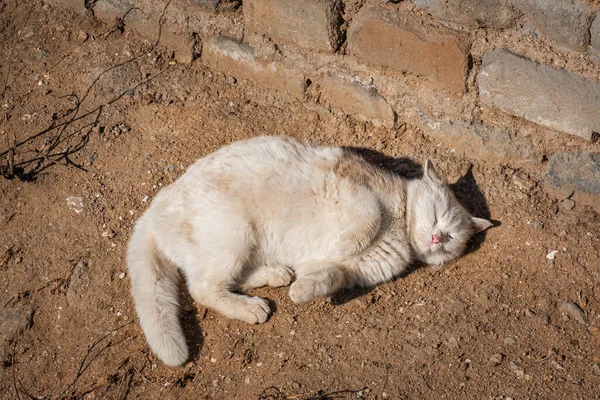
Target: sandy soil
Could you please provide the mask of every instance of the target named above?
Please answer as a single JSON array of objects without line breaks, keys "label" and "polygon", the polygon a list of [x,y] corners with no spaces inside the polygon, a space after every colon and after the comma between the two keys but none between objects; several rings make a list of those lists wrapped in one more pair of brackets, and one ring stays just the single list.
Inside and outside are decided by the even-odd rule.
[{"label": "sandy soil", "polygon": [[[600,216],[588,207],[549,199],[539,184],[539,170],[522,170],[470,160],[399,121],[395,130],[378,128],[292,100],[287,95],[260,90],[247,83],[208,70],[198,62],[186,67],[172,62],[169,53],[134,35],[35,3],[0,1],[0,91],[9,76],[1,103],[0,146],[3,167],[9,159],[6,137],[16,139],[16,178],[0,178],[0,352],[0,398],[153,399],[310,399],[499,398],[600,398],[600,228]],[[195,359],[179,369],[162,366],[146,345],[133,308],[124,259],[127,240],[137,218],[161,187],[173,181],[196,159],[230,142],[254,136],[282,134],[329,145],[344,145],[374,149],[391,158],[408,157],[420,164],[429,157],[453,186],[459,198],[478,216],[492,218],[497,226],[476,238],[463,258],[441,269],[421,268],[398,280],[364,292],[347,291],[333,298],[296,306],[289,300],[286,288],[255,290],[256,294],[274,301],[275,311],[268,323],[254,326],[228,319],[185,300],[183,319]],[[578,304],[565,311],[565,300]]]}]

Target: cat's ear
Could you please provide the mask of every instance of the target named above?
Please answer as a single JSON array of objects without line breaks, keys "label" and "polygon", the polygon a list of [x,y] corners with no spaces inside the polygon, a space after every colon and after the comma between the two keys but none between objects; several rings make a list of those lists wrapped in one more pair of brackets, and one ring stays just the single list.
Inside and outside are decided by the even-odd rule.
[{"label": "cat's ear", "polygon": [[425,161],[424,170],[424,179],[433,182],[439,183],[443,183],[442,179],[438,174],[433,165],[431,161],[427,160]]},{"label": "cat's ear", "polygon": [[470,218],[472,218],[474,233],[477,233],[485,230],[494,225],[493,224],[493,223],[488,220],[482,218],[472,217]]}]

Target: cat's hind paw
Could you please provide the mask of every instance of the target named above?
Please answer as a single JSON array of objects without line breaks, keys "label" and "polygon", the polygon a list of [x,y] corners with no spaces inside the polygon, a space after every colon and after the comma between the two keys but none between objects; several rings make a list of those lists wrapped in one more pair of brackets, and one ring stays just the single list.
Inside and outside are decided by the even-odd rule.
[{"label": "cat's hind paw", "polygon": [[294,282],[291,286],[289,292],[289,296],[291,300],[295,303],[299,303],[306,302],[318,297],[325,295],[326,290],[322,289],[323,284],[311,279],[301,278]]},{"label": "cat's hind paw", "polygon": [[286,286],[290,284],[294,278],[295,275],[293,270],[287,267],[279,265],[281,266],[262,266],[253,271],[251,275],[247,277],[245,282],[241,285],[244,290],[265,286],[278,287]]}]

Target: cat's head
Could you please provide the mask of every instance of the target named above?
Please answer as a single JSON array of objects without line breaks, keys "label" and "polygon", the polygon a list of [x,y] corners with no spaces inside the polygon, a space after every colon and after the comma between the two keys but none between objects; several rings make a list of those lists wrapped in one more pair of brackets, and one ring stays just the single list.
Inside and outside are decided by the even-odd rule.
[{"label": "cat's head", "polygon": [[411,232],[411,240],[419,259],[427,264],[439,265],[457,258],[463,253],[471,236],[490,227],[492,223],[488,220],[471,216],[462,205],[460,205],[446,183],[440,177],[430,161],[426,161],[424,168],[424,174],[422,179],[416,182],[414,201],[412,205]]}]

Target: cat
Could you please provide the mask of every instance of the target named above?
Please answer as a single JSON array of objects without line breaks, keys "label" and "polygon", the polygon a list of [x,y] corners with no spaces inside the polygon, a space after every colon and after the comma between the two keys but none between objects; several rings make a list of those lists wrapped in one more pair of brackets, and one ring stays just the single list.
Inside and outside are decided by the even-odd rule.
[{"label": "cat", "polygon": [[296,303],[331,295],[340,289],[357,285],[368,287],[392,280],[415,261],[438,266],[462,255],[470,236],[493,225],[488,220],[472,217],[458,202],[428,160],[425,164],[423,178],[407,180],[374,166],[347,149],[315,146],[289,138],[260,137],[234,143],[200,159],[172,184],[162,189],[136,224],[128,246],[127,261],[136,311],[150,347],[166,365],[175,366],[185,363],[189,355],[179,318],[179,270],[185,276],[190,295],[197,303],[215,310],[227,317],[253,323],[264,323],[268,318],[271,309],[264,299],[244,294],[247,290],[265,285],[279,287],[291,284],[288,295]]}]

